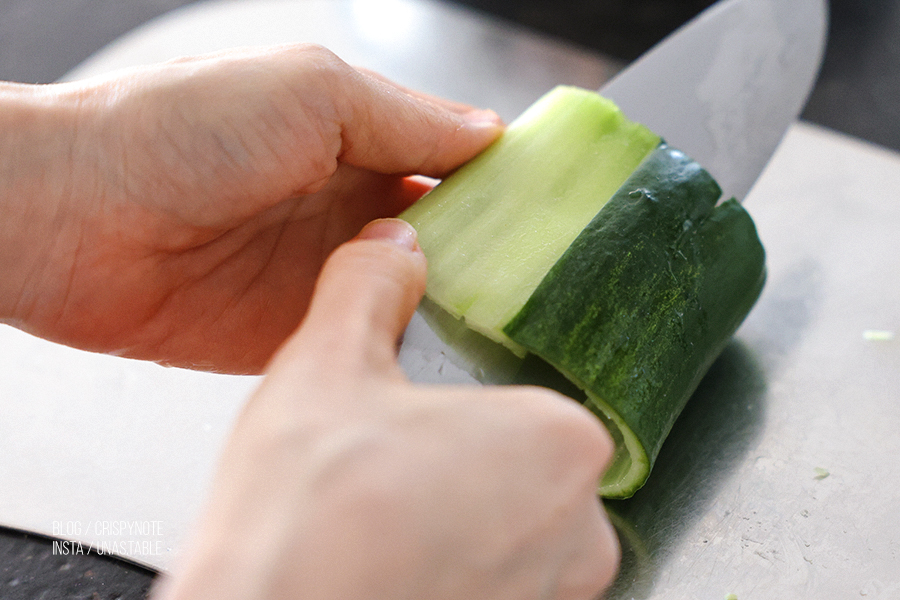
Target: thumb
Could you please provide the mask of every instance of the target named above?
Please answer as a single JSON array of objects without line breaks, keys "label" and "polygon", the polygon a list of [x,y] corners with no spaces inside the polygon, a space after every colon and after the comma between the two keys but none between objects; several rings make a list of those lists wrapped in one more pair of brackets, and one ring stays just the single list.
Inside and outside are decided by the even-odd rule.
[{"label": "thumb", "polygon": [[288,344],[304,355],[313,357],[313,362],[330,368],[341,364],[346,375],[376,375],[403,376],[396,361],[397,344],[409,322],[424,292],[426,279],[426,260],[416,240],[416,233],[412,226],[399,219],[380,219],[367,224],[356,238],[338,247],[326,261],[318,278],[309,309],[300,330]]}]

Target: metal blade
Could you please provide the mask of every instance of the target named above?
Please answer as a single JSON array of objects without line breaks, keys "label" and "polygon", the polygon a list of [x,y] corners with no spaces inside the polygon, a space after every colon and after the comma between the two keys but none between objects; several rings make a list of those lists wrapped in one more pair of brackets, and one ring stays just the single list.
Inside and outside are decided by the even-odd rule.
[{"label": "metal blade", "polygon": [[629,118],[644,124],[703,165],[721,185],[725,197],[744,199],[792,122],[796,120],[806,101],[818,72],[824,50],[827,25],[826,0],[722,0],[667,37],[599,90],[601,94],[615,101]]},{"label": "metal blade", "polygon": [[405,333],[399,352],[398,361],[406,375],[413,381],[420,383],[461,384],[509,384],[515,382],[523,359],[518,357],[501,345],[466,327],[463,321],[452,316],[426,298],[420,305]]}]

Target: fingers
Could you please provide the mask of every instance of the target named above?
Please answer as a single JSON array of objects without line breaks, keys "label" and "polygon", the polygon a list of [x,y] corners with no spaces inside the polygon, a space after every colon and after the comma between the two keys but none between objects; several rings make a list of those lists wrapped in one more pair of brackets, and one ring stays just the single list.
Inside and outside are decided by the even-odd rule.
[{"label": "fingers", "polygon": [[568,546],[569,551],[561,550],[562,561],[555,581],[559,598],[595,598],[600,590],[607,588],[615,578],[620,560],[620,548],[617,535],[596,493],[597,486],[613,456],[615,445],[611,437],[598,418],[580,404],[552,393],[546,393],[536,398],[544,403],[528,406],[540,426],[533,438],[539,446],[526,452],[533,464],[544,459],[543,468],[549,475],[546,481],[535,486],[543,488],[546,495],[550,489],[559,490],[564,500],[559,504],[570,506],[573,517],[566,527],[561,529],[560,548]]},{"label": "fingers", "polygon": [[366,93],[371,98],[368,105],[355,102],[344,108],[343,121],[344,141],[341,158],[348,163],[381,172],[422,174],[434,177],[442,177],[472,158],[494,141],[502,131],[500,119],[494,112],[487,110],[474,110],[459,112],[421,97],[403,93],[398,94],[397,89],[370,78],[360,78],[362,93],[345,96],[358,102]]},{"label": "fingers", "polygon": [[328,365],[341,364],[346,378],[374,376],[402,377],[396,358],[397,344],[424,293],[426,272],[425,259],[417,243],[415,229],[400,219],[380,219],[367,224],[355,239],[337,248],[327,260],[319,276],[308,313],[298,333],[290,340],[281,354],[312,358],[314,363]]},{"label": "fingers", "polygon": [[495,113],[412,92],[381,77],[353,68],[323,47],[305,44],[237,49],[139,68],[85,82],[66,84],[79,101],[82,117],[102,143],[82,144],[92,150],[110,148],[111,157],[90,158],[104,165],[127,160],[127,165],[102,167],[115,193],[127,188],[130,198],[136,198],[156,211],[205,227],[228,226],[290,197],[302,196],[323,190],[343,164],[386,175],[423,175],[440,178],[480,153],[501,134],[503,126]]},{"label": "fingers", "polygon": [[588,504],[583,513],[583,522],[575,523],[576,527],[571,534],[573,548],[567,565],[561,570],[558,587],[571,595],[563,597],[596,598],[599,592],[609,587],[617,575],[621,559],[621,548],[616,530],[610,521],[600,499],[596,497],[594,488],[583,496]]},{"label": "fingers", "polygon": [[[341,141],[339,156],[341,160],[353,165],[384,173],[413,173],[441,177],[476,155],[499,136],[503,128],[500,118],[492,111],[474,109],[465,105],[411,92],[379,76],[352,68],[327,50],[317,47],[285,48],[286,53],[299,52],[302,58],[318,66],[314,73],[319,79],[314,84],[324,86],[323,102],[314,105],[322,119],[332,119]],[[309,68],[297,72],[295,84],[301,87],[309,85]]]}]

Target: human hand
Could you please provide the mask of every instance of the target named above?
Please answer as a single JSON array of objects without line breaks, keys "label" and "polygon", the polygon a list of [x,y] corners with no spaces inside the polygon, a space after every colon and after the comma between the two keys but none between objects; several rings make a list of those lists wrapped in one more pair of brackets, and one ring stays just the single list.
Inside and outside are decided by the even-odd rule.
[{"label": "human hand", "polygon": [[432,600],[589,600],[611,581],[618,561],[618,545],[596,495],[596,485],[612,451],[612,442],[597,419],[577,403],[548,390],[529,387],[448,387],[411,385],[396,363],[397,342],[421,297],[425,280],[425,262],[408,225],[389,219],[366,226],[359,238],[339,247],[325,265],[304,324],[276,356],[262,384],[236,422],[195,538],[175,575],[158,589],[157,600],[300,598],[318,600],[428,598]]},{"label": "human hand", "polygon": [[501,133],[497,115],[410,92],[370,74],[352,69],[329,52],[313,45],[238,50],[121,72],[105,78],[48,86],[0,85],[0,259],[0,318],[37,335],[78,347],[195,368],[241,373],[259,371],[305,315],[316,276],[327,254],[375,218],[396,215],[428,189],[425,185],[404,177],[415,173],[439,178],[479,152]]}]

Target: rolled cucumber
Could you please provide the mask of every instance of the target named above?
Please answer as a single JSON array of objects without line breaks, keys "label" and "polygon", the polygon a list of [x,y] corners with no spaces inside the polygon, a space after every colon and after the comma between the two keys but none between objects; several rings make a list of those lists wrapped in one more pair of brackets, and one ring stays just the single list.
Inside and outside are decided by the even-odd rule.
[{"label": "rolled cucumber", "polygon": [[765,254],[749,214],[733,199],[720,203],[720,187],[701,166],[645,128],[627,120],[613,104],[592,92],[570,87],[555,88],[510,125],[504,138],[439,185],[402,216],[416,227],[429,264],[428,298],[476,330],[523,355],[530,353],[547,362],[586,395],[580,399],[606,424],[617,444],[615,459],[598,487],[600,495],[624,499],[644,484],[666,436],[698,383],[755,303],[765,279]]}]

